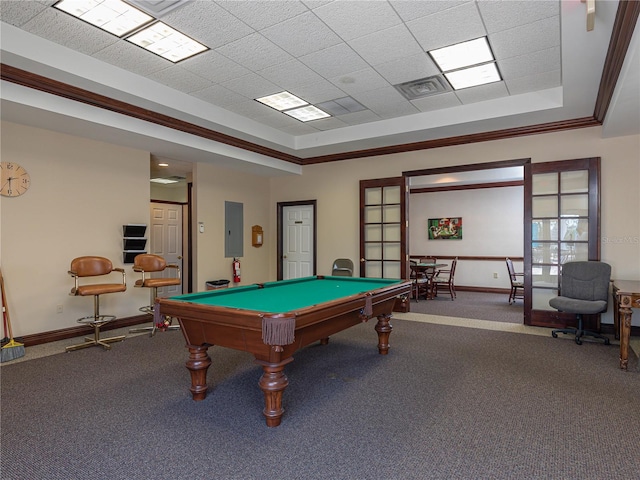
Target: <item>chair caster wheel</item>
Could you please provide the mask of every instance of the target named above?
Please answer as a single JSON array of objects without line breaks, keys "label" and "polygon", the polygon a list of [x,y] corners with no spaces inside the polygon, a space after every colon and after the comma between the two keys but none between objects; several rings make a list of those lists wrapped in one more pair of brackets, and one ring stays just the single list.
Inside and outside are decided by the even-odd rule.
[{"label": "chair caster wheel", "polygon": [[557,338],[558,336],[556,332],[552,332],[552,336],[553,338]]},{"label": "chair caster wheel", "polygon": [[580,340],[581,339],[576,337],[575,342],[577,343],[575,344],[582,345],[582,341]]},{"label": "chair caster wheel", "polygon": [[607,338],[606,337],[604,344],[606,345],[610,345],[610,340]]}]

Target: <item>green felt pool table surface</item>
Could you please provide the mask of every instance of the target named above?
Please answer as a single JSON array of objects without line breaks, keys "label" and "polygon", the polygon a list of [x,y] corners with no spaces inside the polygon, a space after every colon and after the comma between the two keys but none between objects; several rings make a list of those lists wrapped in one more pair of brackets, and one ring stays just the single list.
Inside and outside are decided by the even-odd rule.
[{"label": "green felt pool table surface", "polygon": [[281,312],[288,312],[381,288],[400,283],[402,280],[389,279],[324,276],[326,277],[309,277],[237,287],[171,297],[171,300],[190,302],[203,305],[252,310],[272,313]]}]

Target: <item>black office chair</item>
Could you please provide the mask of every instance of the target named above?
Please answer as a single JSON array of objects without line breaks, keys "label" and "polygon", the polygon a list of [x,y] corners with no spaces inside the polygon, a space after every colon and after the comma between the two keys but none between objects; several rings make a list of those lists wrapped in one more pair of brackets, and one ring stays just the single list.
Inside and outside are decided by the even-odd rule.
[{"label": "black office chair", "polygon": [[332,276],[345,276],[352,277],[353,273],[354,265],[352,260],[343,258],[338,258],[333,263],[332,272]]},{"label": "black office chair", "polygon": [[611,266],[605,263],[597,261],[566,262],[562,267],[560,282],[560,295],[549,300],[549,304],[558,311],[576,314],[578,324],[576,328],[556,329],[552,331],[552,337],[557,338],[557,333],[575,334],[575,342],[581,346],[583,336],[589,336],[604,340],[605,345],[609,345],[610,339],[600,334],[583,329],[583,315],[598,314],[607,311]]}]

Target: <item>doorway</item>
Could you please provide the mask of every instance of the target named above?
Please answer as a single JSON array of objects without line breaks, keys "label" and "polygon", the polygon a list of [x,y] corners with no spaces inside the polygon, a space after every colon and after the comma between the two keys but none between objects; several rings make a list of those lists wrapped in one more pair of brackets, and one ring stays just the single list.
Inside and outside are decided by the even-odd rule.
[{"label": "doorway", "polygon": [[277,203],[277,256],[278,260],[277,271],[277,280],[283,280],[315,275],[317,270],[316,259],[317,230],[316,209],[316,200],[306,200],[308,201],[282,202]]},{"label": "doorway", "polygon": [[[524,262],[525,245],[523,228],[525,197],[524,182],[525,168],[530,162],[529,158],[427,169],[403,172],[409,179],[411,195],[411,209],[421,214],[413,216],[408,223],[413,230],[409,233],[412,256],[435,256],[449,265],[456,257],[459,261],[457,270],[464,278],[461,289],[469,292],[469,297],[509,292],[505,261],[507,255],[519,264]],[[442,240],[428,234],[428,225],[446,215],[464,217],[459,219],[461,225],[459,238]],[[519,309],[520,323],[526,322],[524,308]],[[465,225],[471,230],[466,230],[461,226],[464,219]],[[504,202],[505,194],[511,201]],[[493,211],[499,211],[498,219]]]},{"label": "doorway", "polygon": [[[150,207],[150,252],[164,258],[167,264],[171,264],[178,265],[182,273],[184,269],[183,240],[183,205],[173,203],[155,202],[151,202]],[[183,274],[181,284],[158,288],[158,297],[164,297],[174,296],[184,293],[184,276]],[[168,276],[174,274],[166,271],[161,276]]]}]

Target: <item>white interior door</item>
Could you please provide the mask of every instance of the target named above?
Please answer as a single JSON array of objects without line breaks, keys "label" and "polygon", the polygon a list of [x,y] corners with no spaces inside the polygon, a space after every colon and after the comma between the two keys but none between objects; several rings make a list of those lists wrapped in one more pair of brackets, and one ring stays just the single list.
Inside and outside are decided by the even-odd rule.
[{"label": "white interior door", "polygon": [[[183,266],[182,262],[183,258],[182,251],[182,205],[178,204],[169,204],[152,202],[150,210],[150,253],[162,256],[168,264],[177,264],[181,270]],[[166,297],[183,294],[182,284],[180,285],[158,288],[158,297]],[[163,276],[170,276],[175,275],[175,270],[169,269],[163,273]]]},{"label": "white interior door", "polygon": [[282,269],[283,273],[283,279],[299,278],[313,275],[313,214],[313,207],[310,205],[284,207],[282,216],[284,225]]}]

